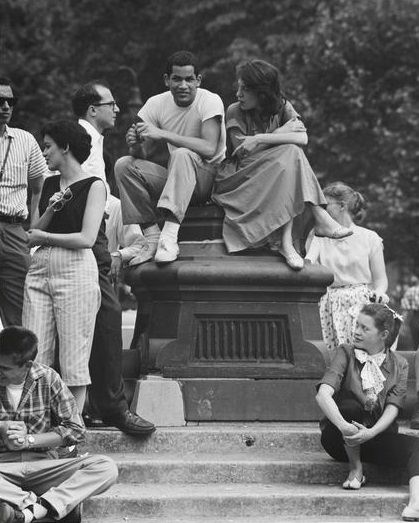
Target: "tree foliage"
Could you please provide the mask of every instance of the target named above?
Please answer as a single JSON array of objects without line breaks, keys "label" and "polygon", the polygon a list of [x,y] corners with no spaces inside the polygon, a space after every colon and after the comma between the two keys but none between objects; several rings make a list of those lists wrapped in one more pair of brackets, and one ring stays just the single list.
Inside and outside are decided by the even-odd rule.
[{"label": "tree foliage", "polygon": [[387,259],[411,255],[419,262],[419,245],[416,232],[419,224],[417,131],[419,127],[418,99],[419,71],[419,0],[354,0],[350,3],[343,0],[147,0],[59,0],[3,0],[0,37],[1,73],[10,76],[20,88],[21,100],[15,114],[14,124],[35,132],[49,119],[71,115],[70,98],[76,85],[93,78],[105,78],[110,82],[121,106],[121,116],[116,133],[112,133],[110,144],[116,157],[124,153],[122,136],[129,121],[127,106],[133,79],[121,65],[129,67],[137,74],[144,99],[163,90],[162,74],[167,56],[177,49],[191,49],[199,56],[203,69],[205,86],[221,95],[227,105],[235,99],[234,74],[238,62],[253,57],[263,58],[279,66],[285,92],[304,117],[309,129],[310,141],[308,156],[322,184],[339,178],[359,189],[371,202],[368,224],[385,237]]}]

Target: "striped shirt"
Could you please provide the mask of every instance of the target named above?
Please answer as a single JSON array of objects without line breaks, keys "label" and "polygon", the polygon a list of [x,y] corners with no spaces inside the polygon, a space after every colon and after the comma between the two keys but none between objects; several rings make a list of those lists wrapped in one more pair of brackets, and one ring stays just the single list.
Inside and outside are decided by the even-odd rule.
[{"label": "striped shirt", "polygon": [[[64,444],[69,446],[84,441],[85,428],[78,412],[75,401],[69,390],[60,377],[53,369],[33,361],[25,381],[21,398],[17,409],[13,408],[9,401],[5,385],[0,387],[0,421],[23,421],[26,425],[29,434],[39,434],[53,431],[59,434],[64,440]],[[4,444],[0,442],[0,453],[8,451]]]},{"label": "striped shirt", "polygon": [[3,165],[10,139],[10,148],[6,163],[4,167],[4,173],[0,183],[0,214],[11,216],[19,216],[26,218],[28,214],[27,203],[27,194],[28,182],[47,175],[48,169],[40,148],[36,140],[30,133],[20,129],[6,126],[5,133],[0,138],[0,165]]}]

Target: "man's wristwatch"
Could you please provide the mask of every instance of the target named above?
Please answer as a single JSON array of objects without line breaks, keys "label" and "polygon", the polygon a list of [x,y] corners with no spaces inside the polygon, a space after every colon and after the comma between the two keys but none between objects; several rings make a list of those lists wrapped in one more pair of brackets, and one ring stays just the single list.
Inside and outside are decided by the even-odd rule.
[{"label": "man's wristwatch", "polygon": [[28,449],[33,448],[33,447],[35,443],[35,439],[33,435],[27,435],[26,438],[26,446]]}]

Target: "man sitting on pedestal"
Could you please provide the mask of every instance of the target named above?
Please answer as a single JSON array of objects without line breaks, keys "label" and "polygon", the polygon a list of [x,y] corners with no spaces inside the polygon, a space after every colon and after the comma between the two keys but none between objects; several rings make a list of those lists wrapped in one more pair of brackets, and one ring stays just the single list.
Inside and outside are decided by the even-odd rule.
[{"label": "man sitting on pedestal", "polygon": [[[142,263],[154,258],[157,263],[167,263],[177,259],[179,252],[177,238],[180,225],[191,200],[203,203],[210,197],[217,164],[224,160],[225,150],[224,107],[219,96],[207,90],[200,88],[201,78],[195,56],[188,51],[180,51],[173,54],[168,60],[164,81],[169,91],[150,98],[138,113],[140,121],[130,127],[127,133],[127,142],[131,156],[123,157],[116,162],[115,173],[120,193],[124,224],[135,223],[140,224],[147,242],[147,251],[130,263]],[[156,163],[153,154],[159,144],[167,145],[169,156],[167,168]],[[157,223],[159,219],[156,209],[164,212],[164,225],[161,232]]]},{"label": "man sitting on pedestal", "polygon": [[73,523],[81,522],[79,504],[88,497],[101,493],[111,486],[116,480],[118,473],[115,463],[107,456],[87,455],[66,459],[58,459],[57,448],[83,442],[85,430],[73,396],[58,374],[51,368],[34,362],[37,354],[37,338],[33,332],[22,327],[12,326],[4,329],[0,335],[0,523],[29,523],[46,517]]}]

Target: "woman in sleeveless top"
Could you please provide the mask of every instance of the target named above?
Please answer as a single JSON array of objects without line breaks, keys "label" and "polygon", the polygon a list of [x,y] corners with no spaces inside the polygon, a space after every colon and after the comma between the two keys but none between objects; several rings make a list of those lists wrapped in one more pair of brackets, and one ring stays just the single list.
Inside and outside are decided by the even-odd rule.
[{"label": "woman in sleeveless top", "polygon": [[39,206],[39,218],[34,229],[29,231],[29,245],[38,247],[33,255],[32,262],[26,278],[23,313],[23,325],[35,332],[39,340],[37,361],[50,366],[54,365],[56,341],[58,340],[60,373],[75,397],[81,413],[85,399],[86,386],[91,383],[88,366],[96,316],[100,303],[97,263],[92,251],[104,214],[106,191],[103,181],[97,177],[87,177],[80,165],[90,156],[91,138],[79,124],[67,121],[49,123],[43,130],[44,154],[50,170],[58,170],[61,174],[45,179]]},{"label": "woman in sleeveless top", "polygon": [[225,210],[223,237],[229,252],[270,245],[272,250],[281,254],[292,269],[301,270],[305,263],[298,252],[304,245],[305,238],[314,221],[316,234],[333,238],[340,238],[351,234],[350,230],[337,224],[323,208],[326,204],[322,191],[302,148],[307,142],[306,129],[290,102],[285,99],[280,88],[278,69],[268,63],[260,60],[252,60],[239,67],[237,97],[239,101],[228,108],[226,118],[228,159],[220,166],[214,185],[213,200]]},{"label": "woman in sleeveless top", "polygon": [[361,194],[342,182],[337,182],[327,186],[323,191],[328,203],[327,210],[338,223],[351,229],[354,233],[349,237],[334,241],[327,238],[313,238],[306,257],[314,263],[318,262],[331,270],[334,275],[334,280],[320,300],[319,307],[323,338],[332,357],[338,346],[344,343],[351,343],[359,311],[362,306],[370,301],[376,301],[380,303],[387,303],[389,299],[386,293],[388,282],[386,274],[383,251],[383,242],[378,233],[355,224],[364,217],[366,204]]}]

